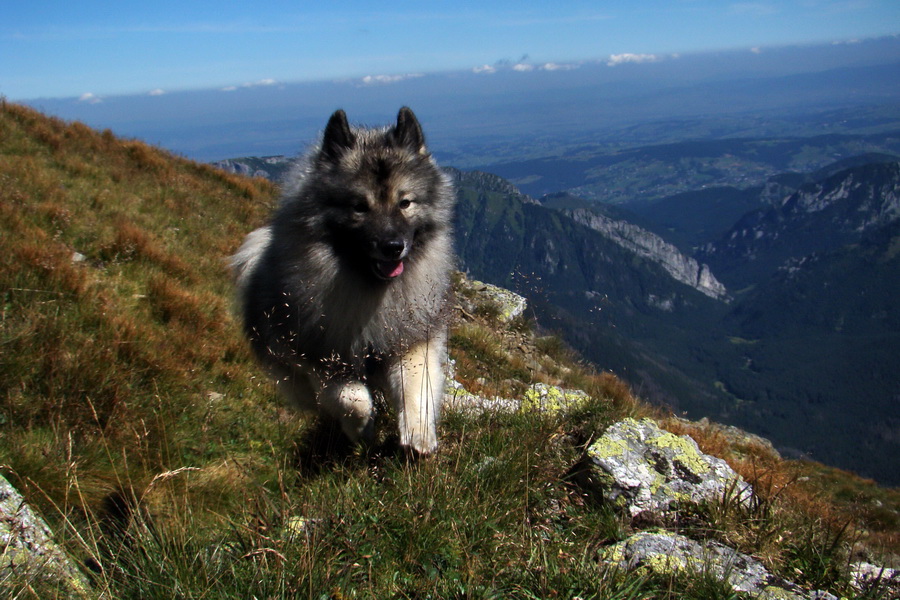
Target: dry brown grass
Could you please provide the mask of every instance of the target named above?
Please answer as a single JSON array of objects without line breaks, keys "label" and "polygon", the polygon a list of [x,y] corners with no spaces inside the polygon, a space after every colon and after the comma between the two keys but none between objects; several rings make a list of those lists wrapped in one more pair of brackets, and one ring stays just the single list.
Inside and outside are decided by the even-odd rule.
[{"label": "dry brown grass", "polygon": [[[228,311],[230,289],[223,258],[236,248],[243,234],[261,221],[274,204],[275,187],[266,181],[237,178],[136,141],[120,140],[110,132],[97,133],[82,124],[48,118],[28,108],[4,102],[0,110],[0,420],[13,425],[0,428],[0,461],[10,474],[42,491],[34,498],[42,506],[74,506],[66,478],[71,478],[71,465],[93,464],[93,474],[80,473],[86,491],[79,496],[96,502],[121,478],[141,482],[169,462],[203,460],[221,432],[195,433],[187,428],[205,421],[240,424],[244,419],[227,416],[236,405],[271,397],[271,387],[255,384],[258,372]],[[211,410],[204,398],[211,389],[230,399]],[[265,429],[265,424],[253,424],[247,432]]]}]

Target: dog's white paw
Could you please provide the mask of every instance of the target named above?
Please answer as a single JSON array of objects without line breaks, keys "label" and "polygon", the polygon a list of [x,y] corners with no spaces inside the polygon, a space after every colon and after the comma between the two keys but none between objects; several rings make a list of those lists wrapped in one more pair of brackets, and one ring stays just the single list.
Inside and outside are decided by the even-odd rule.
[{"label": "dog's white paw", "polygon": [[361,382],[353,381],[333,384],[326,390],[327,394],[334,403],[331,410],[339,420],[342,430],[352,442],[371,442],[374,438],[374,408],[371,394],[368,388]]},{"label": "dog's white paw", "polygon": [[410,426],[412,424],[401,424],[400,433],[400,442],[403,447],[414,451],[419,454],[430,454],[436,451],[438,446],[438,440],[436,426],[434,423],[421,422]]}]

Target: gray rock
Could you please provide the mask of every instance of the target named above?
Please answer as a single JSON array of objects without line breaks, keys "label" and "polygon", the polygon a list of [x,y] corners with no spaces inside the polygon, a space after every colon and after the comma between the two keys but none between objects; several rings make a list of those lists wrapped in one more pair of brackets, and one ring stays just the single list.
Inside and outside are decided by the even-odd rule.
[{"label": "gray rock", "polygon": [[514,412],[519,410],[522,402],[512,399],[498,397],[488,398],[474,394],[466,390],[464,386],[454,379],[448,377],[445,391],[443,409],[458,411],[469,414],[488,412]]},{"label": "gray rock", "polygon": [[24,499],[2,475],[0,475],[0,580],[11,578],[17,581],[21,578],[50,580],[77,596],[87,595],[89,588],[89,582],[52,538],[51,532],[45,521],[26,504]]},{"label": "gray rock", "polygon": [[568,389],[537,382],[525,392],[523,400],[499,397],[488,398],[471,393],[459,382],[454,377],[454,369],[451,361],[450,374],[447,378],[443,405],[445,409],[460,411],[466,413],[532,411],[553,412],[572,409],[591,398],[586,392],[576,389]]},{"label": "gray rock", "polygon": [[681,572],[691,575],[701,573],[710,574],[729,583],[735,591],[748,593],[761,600],[838,600],[831,593],[818,591],[808,592],[793,583],[773,575],[758,561],[747,555],[716,542],[700,543],[683,536],[668,532],[640,532],[625,540],[607,548],[601,556],[602,562],[615,568],[630,570],[641,570],[663,576]]},{"label": "gray rock", "polygon": [[471,414],[486,412],[514,412],[519,410],[521,403],[516,400],[498,397],[486,398],[472,393],[465,389],[464,385],[456,380],[455,360],[448,361],[444,399],[442,405],[443,409],[459,411],[464,413]]},{"label": "gray rock", "polygon": [[753,489],[723,460],[702,453],[694,440],[687,436],[677,436],[661,429],[650,419],[637,420],[628,418],[615,424],[586,451],[586,476],[583,481],[602,495],[603,499],[632,517],[645,511],[665,513],[685,503],[696,503],[724,498],[729,493],[742,504],[750,501]]},{"label": "gray rock", "polygon": [[885,598],[900,598],[900,570],[882,567],[866,562],[851,563],[850,571],[852,587],[862,593],[877,591],[885,593]]},{"label": "gray rock", "polygon": [[[503,323],[508,323],[523,314],[527,306],[526,298],[504,288],[476,280],[462,279],[460,285],[473,292],[474,297],[481,302],[487,302],[496,306],[498,311],[498,319]],[[458,298],[468,312],[474,312],[476,307],[466,299],[464,294]]]}]

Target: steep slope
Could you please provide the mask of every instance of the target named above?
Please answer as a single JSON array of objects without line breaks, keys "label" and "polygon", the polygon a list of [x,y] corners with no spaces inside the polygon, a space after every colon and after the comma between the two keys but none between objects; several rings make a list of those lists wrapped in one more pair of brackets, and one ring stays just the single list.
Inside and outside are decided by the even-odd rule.
[{"label": "steep slope", "polygon": [[[67,511],[93,510],[126,482],[142,486],[156,474],[188,465],[201,468],[219,460],[228,448],[243,447],[248,439],[278,439],[278,406],[246,350],[230,311],[232,291],[223,259],[274,203],[275,189],[268,181],[232,176],[210,166],[180,159],[144,143],[94,131],[79,123],[66,123],[0,100],[0,424],[0,465],[37,483],[43,491],[35,496],[43,507],[65,506]],[[80,481],[78,499],[70,494],[68,474],[83,467],[91,473]],[[263,473],[275,463],[254,459],[246,465]]]},{"label": "steep slope", "polygon": [[[897,401],[900,396],[900,370],[896,369],[900,346],[900,222],[896,221],[867,233],[860,242],[831,251],[813,254],[774,275],[741,298],[728,318],[725,325],[736,337],[740,358],[730,365],[723,364],[720,375],[731,393],[743,401],[736,416],[743,422],[753,422],[760,433],[782,441],[784,446],[804,451],[819,460],[855,469],[894,484],[899,483],[896,469],[900,446],[896,433],[900,427]],[[814,427],[796,427],[800,423],[811,423]]]},{"label": "steep slope", "polygon": [[710,333],[704,324],[725,313],[726,305],[675,279],[658,261],[647,258],[604,234],[578,222],[562,212],[545,207],[520,194],[498,177],[454,171],[459,186],[456,234],[461,267],[474,277],[512,289],[528,297],[542,326],[562,332],[568,341],[600,368],[609,369],[640,385],[652,399],[680,407],[680,398],[695,397],[714,405],[722,398],[712,385],[714,373],[695,368],[689,377],[685,368],[693,362],[687,348]]},{"label": "steep slope", "polygon": [[[624,243],[620,231],[643,231],[598,209],[589,210],[571,197],[549,199],[563,211],[549,214],[545,207],[522,201],[515,193],[481,190],[484,174],[477,182],[460,175],[460,218],[457,235],[463,265],[479,278],[515,288],[531,298],[541,322],[560,331],[589,359],[626,377],[652,397],[696,417],[705,415],[737,424],[767,436],[789,454],[810,456],[890,482],[898,482],[892,458],[897,450],[887,423],[898,392],[895,359],[898,336],[897,274],[891,235],[878,224],[896,222],[897,163],[864,164],[847,169],[830,168],[820,173],[778,178],[755,192],[757,204],[786,190],[788,196],[740,221],[760,224],[719,255],[703,255],[731,275],[735,287],[758,281],[754,289],[739,291],[730,308],[677,284],[658,258],[683,256],[652,234],[642,233],[639,239],[659,241],[639,252],[656,251],[656,260],[635,252],[634,241]],[[697,279],[703,271],[699,264],[685,261],[677,268]],[[741,249],[734,263],[724,256],[733,247]],[[583,222],[609,232],[584,231]],[[811,421],[817,425],[799,430],[796,423]],[[860,399],[865,397],[870,410],[861,410]],[[800,254],[816,248],[823,249],[814,255]],[[583,223],[568,219],[581,214]]]},{"label": "steep slope", "polygon": [[714,276],[707,265],[699,263],[694,259],[681,253],[676,247],[654,234],[626,221],[612,219],[587,209],[565,211],[573,220],[601,233],[612,241],[642,257],[657,263],[674,279],[712,298],[719,300],[727,299],[727,290]]}]

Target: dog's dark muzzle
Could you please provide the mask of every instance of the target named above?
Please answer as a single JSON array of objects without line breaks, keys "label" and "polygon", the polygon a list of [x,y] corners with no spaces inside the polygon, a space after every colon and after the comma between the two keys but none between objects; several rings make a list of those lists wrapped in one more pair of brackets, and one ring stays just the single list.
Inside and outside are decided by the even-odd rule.
[{"label": "dog's dark muzzle", "polygon": [[406,241],[402,239],[390,239],[378,243],[376,249],[376,256],[374,262],[374,272],[380,279],[389,280],[401,275],[404,269],[404,260],[408,254],[408,245]]}]

